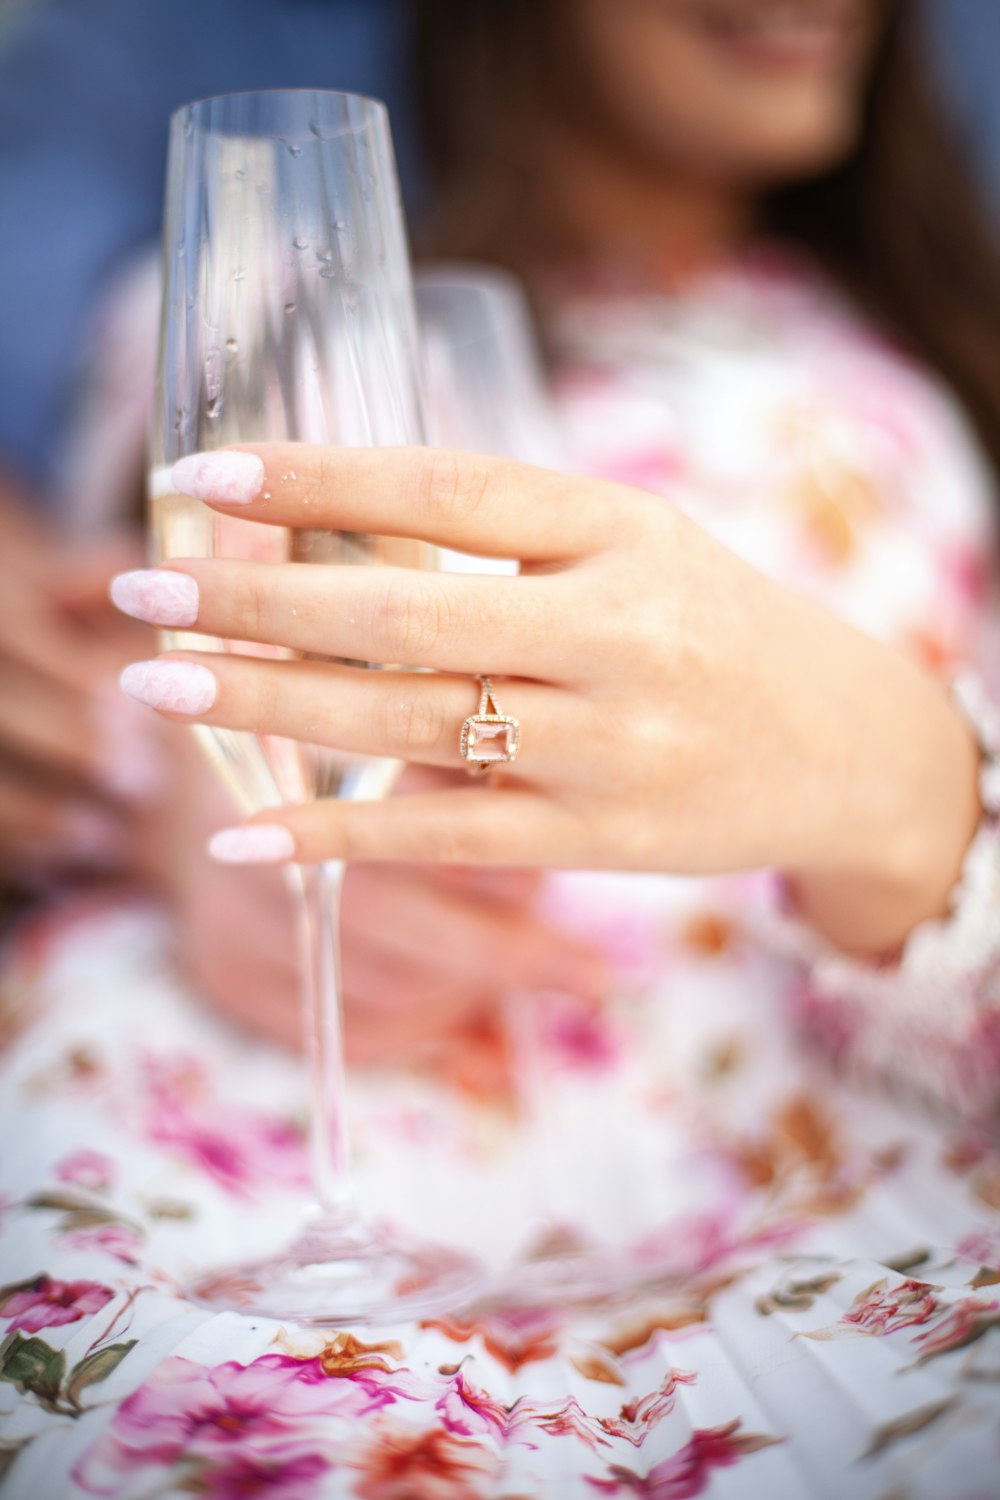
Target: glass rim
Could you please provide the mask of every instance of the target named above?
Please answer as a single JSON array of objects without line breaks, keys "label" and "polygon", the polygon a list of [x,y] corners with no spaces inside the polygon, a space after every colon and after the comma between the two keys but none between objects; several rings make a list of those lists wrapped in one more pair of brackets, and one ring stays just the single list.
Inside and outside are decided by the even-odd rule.
[{"label": "glass rim", "polygon": [[385,101],[373,95],[353,91],[319,87],[296,87],[292,88],[272,87],[267,88],[234,90],[192,99],[180,104],[170,113],[169,122],[171,128],[175,127],[184,117],[201,108],[230,101],[260,99],[320,97],[352,100],[363,106],[373,115],[388,121],[388,107]]}]

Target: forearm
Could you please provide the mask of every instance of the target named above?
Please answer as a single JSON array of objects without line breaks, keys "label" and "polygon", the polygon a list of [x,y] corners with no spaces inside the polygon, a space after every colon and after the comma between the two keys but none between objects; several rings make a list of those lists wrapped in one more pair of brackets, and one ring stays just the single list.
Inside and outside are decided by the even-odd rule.
[{"label": "forearm", "polygon": [[811,697],[826,700],[816,749],[830,794],[816,826],[824,830],[800,865],[789,871],[790,890],[801,913],[833,944],[856,955],[892,956],[918,922],[947,914],[949,898],[981,814],[977,784],[979,753],[974,734],[944,686],[896,652],[832,620],[810,637],[814,663]]}]

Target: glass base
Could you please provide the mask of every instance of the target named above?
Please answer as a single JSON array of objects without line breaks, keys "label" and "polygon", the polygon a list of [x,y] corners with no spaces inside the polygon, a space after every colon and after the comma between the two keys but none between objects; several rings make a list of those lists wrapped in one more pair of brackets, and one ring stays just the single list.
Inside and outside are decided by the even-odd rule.
[{"label": "glass base", "polygon": [[472,1299],[483,1287],[483,1271],[471,1257],[448,1247],[410,1239],[402,1233],[361,1221],[317,1220],[283,1252],[273,1257],[241,1263],[204,1275],[187,1289],[191,1299],[206,1307],[314,1325],[350,1323],[391,1323],[456,1310]]},{"label": "glass base", "polygon": [[631,1278],[628,1266],[621,1258],[580,1238],[574,1231],[557,1226],[549,1226],[545,1233],[490,1292],[505,1306],[532,1309],[614,1302],[629,1290]]}]

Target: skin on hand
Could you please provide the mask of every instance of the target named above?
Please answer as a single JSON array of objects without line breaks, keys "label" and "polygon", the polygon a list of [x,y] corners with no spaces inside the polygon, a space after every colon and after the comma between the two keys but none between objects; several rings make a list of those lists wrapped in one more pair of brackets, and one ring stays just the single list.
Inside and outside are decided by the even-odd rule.
[{"label": "skin on hand", "polygon": [[[415,861],[661,870],[695,875],[773,866],[790,875],[815,921],[845,947],[878,952],[894,947],[914,923],[943,909],[977,816],[975,746],[942,688],[906,660],[745,563],[668,503],[622,486],[563,476],[483,456],[420,449],[348,450],[272,444],[200,457],[174,479],[200,499],[257,521],[415,536],[463,551],[522,559],[521,577],[477,577],[404,570],[267,566],[219,560],[172,561],[164,571],[190,579],[198,628],[210,635],[277,644],[324,656],[408,664],[431,671],[370,673],[320,661],[174,653],[126,672],[126,687],[160,711],[217,725],[308,739],[354,752],[455,768],[460,725],[476,706],[475,673],[494,676],[505,711],[521,720],[521,750],[497,783],[439,790],[372,804],[326,802],[264,814],[222,844],[228,857]],[[116,585],[119,604],[156,616],[156,572]]]},{"label": "skin on hand", "polygon": [[[606,966],[600,953],[545,923],[538,913],[539,872],[361,864],[348,869],[341,911],[342,973],[346,1041],[351,1059],[363,1064],[410,1064],[496,1017],[511,994],[553,989],[599,1001],[607,985]],[[204,839],[233,809],[188,730],[177,733],[176,792],[150,842],[147,863],[156,870],[172,911],[176,961],[195,991],[236,1022],[282,1045],[298,1049],[302,1041],[296,905],[281,869],[228,867],[204,858]],[[446,777],[414,767],[401,777],[401,790],[412,792],[441,784]]]}]

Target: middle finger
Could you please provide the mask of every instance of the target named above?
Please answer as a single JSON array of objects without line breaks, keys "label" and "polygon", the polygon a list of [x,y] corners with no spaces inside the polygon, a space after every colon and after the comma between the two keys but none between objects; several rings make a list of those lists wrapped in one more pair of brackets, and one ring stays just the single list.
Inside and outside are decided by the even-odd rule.
[{"label": "middle finger", "polygon": [[449,574],[386,566],[370,568],[200,560],[174,560],[167,567],[121,574],[112,583],[112,599],[126,613],[161,627],[191,629],[208,636],[267,643],[334,658],[424,667],[469,674],[557,676],[561,659],[555,622],[565,616],[557,578]]}]

